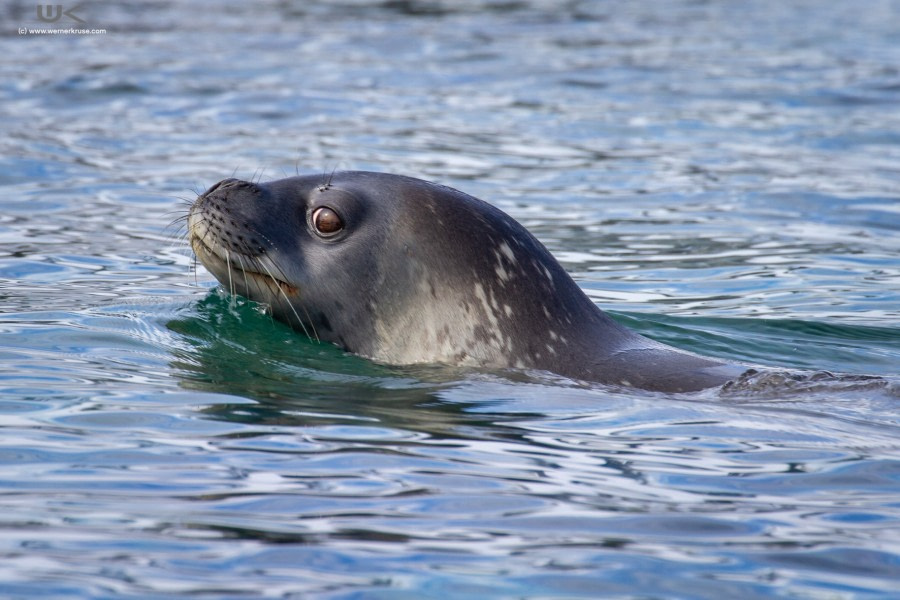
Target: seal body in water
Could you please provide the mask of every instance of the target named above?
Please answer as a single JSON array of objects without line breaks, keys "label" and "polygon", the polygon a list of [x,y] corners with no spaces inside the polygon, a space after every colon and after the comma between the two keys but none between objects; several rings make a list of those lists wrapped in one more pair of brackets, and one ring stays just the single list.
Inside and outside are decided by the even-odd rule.
[{"label": "seal body in water", "polygon": [[652,341],[619,324],[595,306],[547,250],[524,227],[494,206],[454,189],[405,176],[353,171],[324,176],[297,176],[261,184],[227,178],[198,197],[189,211],[189,240],[199,260],[230,291],[270,306],[274,316],[322,341],[330,341],[354,353],[388,364],[441,363],[463,366],[544,370],[580,380],[680,393],[718,386],[738,376],[744,369]]}]

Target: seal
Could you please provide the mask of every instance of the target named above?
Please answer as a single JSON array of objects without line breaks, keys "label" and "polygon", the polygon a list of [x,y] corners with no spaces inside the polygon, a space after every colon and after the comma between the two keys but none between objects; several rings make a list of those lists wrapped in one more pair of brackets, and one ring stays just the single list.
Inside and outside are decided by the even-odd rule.
[{"label": "seal", "polygon": [[544,370],[578,380],[670,392],[689,392],[722,385],[738,376],[746,369],[655,342],[617,323],[590,300],[544,246],[520,224],[493,205],[451,188],[406,176],[348,170],[327,176],[297,176],[260,184],[231,178],[217,183],[195,200],[188,214],[189,241],[198,259],[229,291],[270,306],[274,316],[318,340],[330,342],[359,355],[387,364],[439,363],[495,369]]}]

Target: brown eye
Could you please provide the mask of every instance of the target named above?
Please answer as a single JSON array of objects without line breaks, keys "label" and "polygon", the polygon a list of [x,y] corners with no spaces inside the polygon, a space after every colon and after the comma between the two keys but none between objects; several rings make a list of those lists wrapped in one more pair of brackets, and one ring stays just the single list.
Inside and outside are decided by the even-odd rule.
[{"label": "brown eye", "polygon": [[342,220],[336,212],[327,207],[321,207],[314,210],[312,214],[312,222],[318,234],[328,238],[338,233],[343,229],[344,225]]}]

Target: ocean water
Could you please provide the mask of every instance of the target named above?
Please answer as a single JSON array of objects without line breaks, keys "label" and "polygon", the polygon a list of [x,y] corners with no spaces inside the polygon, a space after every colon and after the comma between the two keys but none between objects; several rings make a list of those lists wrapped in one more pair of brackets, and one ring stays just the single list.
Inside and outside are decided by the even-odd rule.
[{"label": "ocean water", "polygon": [[[12,598],[897,598],[900,588],[900,1],[701,1],[305,1],[66,3],[57,23],[40,22],[34,4],[11,1],[0,7],[0,434],[0,596]],[[393,172],[439,181],[492,202],[526,225],[555,255],[596,303],[646,336],[727,360],[807,373],[753,378],[726,389],[675,396],[431,365],[390,368],[311,341],[270,319],[259,306],[227,295],[193,259],[177,221],[197,193],[226,176],[267,179],[346,168]],[[105,30],[94,34],[35,32],[36,28]]]}]

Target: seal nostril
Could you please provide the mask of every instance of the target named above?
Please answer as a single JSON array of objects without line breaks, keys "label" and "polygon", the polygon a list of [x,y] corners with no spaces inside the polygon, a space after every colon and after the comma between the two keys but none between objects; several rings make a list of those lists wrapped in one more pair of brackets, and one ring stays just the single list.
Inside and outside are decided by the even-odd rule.
[{"label": "seal nostril", "polygon": [[[209,197],[219,192],[226,192],[227,190],[243,186],[246,186],[258,191],[255,185],[235,178],[226,178],[211,186],[207,191],[202,194],[202,197]],[[227,194],[219,194],[215,196],[215,201],[211,198],[210,200],[217,203],[213,204],[218,208],[219,208],[218,202],[226,203],[228,199]]]},{"label": "seal nostril", "polygon": [[227,178],[220,181],[212,186],[206,193],[208,194],[220,189],[228,187],[234,184],[234,182],[239,182],[239,180],[235,178]]}]

